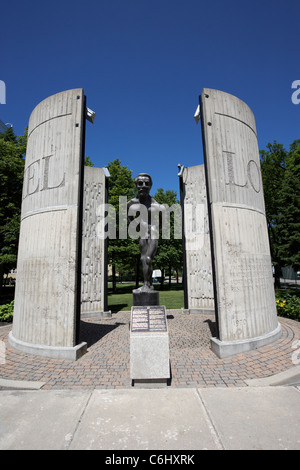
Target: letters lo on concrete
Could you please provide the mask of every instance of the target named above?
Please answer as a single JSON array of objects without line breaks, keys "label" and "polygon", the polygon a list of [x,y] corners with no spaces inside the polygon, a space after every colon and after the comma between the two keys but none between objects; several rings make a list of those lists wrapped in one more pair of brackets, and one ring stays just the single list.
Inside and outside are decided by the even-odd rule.
[{"label": "letters lo on concrete", "polygon": [[218,90],[204,89],[200,98],[201,108],[201,117],[206,173],[206,183],[208,187],[208,208],[211,225],[212,252],[215,287],[215,300],[219,337],[212,340],[212,349],[221,357],[255,348],[274,341],[280,333],[280,327],[277,320],[271,261],[266,218],[255,121],[253,114],[249,107],[238,98]]},{"label": "letters lo on concrete", "polygon": [[35,108],[30,116],[23,188],[20,235],[18,257],[13,329],[10,335],[10,343],[15,347],[24,351],[47,356],[75,359],[85,352],[86,343],[78,344],[78,331],[80,310],[80,262],[81,214],[85,111],[85,97],[82,89],[75,89],[59,93],[44,100]]}]

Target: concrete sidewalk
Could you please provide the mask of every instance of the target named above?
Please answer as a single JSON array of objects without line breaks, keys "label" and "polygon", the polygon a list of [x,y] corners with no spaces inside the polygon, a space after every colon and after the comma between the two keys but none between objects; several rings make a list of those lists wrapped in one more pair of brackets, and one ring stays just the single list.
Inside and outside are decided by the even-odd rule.
[{"label": "concrete sidewalk", "polygon": [[8,390],[0,392],[0,449],[91,450],[160,450],[236,450],[240,449],[269,450],[300,450],[300,386],[249,386],[240,388],[189,388],[94,390]]}]

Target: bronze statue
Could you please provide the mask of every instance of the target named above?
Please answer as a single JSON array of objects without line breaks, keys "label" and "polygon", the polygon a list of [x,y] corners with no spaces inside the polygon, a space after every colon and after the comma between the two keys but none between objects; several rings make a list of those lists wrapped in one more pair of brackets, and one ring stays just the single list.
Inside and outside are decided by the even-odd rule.
[{"label": "bronze statue", "polygon": [[136,197],[129,201],[127,206],[128,214],[128,219],[130,223],[136,219],[134,215],[139,214],[138,218],[140,226],[140,247],[144,281],[144,285],[138,289],[133,292],[148,292],[153,290],[152,279],[152,275],[153,271],[152,262],[158,248],[159,232],[159,226],[162,214],[165,210],[164,206],[160,204],[149,194],[152,186],[152,179],[150,175],[144,173],[140,173],[135,180],[136,187],[138,192]]}]

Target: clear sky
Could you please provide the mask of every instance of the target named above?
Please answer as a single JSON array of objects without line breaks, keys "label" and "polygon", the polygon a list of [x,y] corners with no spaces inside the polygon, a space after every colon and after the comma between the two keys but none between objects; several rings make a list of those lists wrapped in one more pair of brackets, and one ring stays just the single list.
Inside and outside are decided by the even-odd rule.
[{"label": "clear sky", "polygon": [[149,172],[154,180],[153,195],[158,187],[178,190],[177,163],[191,166],[203,163],[203,154],[200,124],[196,125],[193,118],[202,88],[214,88],[233,94],[247,103],[255,114],[260,149],[264,149],[268,142],[278,141],[288,148],[293,140],[300,138],[300,106],[292,103],[292,82],[300,79],[300,0],[183,0],[81,0],[21,1],[1,2],[0,11],[1,58],[0,65],[0,79],[6,83],[6,104],[0,104],[0,119],[6,123],[12,123],[16,134],[23,134],[32,110],[39,102],[51,95],[72,88],[83,88],[87,98],[87,106],[96,112],[95,124],[87,122],[86,153],[98,168],[117,158],[132,171],[134,177],[140,172]]}]

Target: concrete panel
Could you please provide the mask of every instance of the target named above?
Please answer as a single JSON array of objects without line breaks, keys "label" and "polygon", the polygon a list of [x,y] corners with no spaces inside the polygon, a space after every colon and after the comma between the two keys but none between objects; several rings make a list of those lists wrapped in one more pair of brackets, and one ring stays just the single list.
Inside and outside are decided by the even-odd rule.
[{"label": "concrete panel", "polygon": [[62,450],[67,449],[90,397],[90,392],[86,391],[25,391],[2,391],[2,399],[0,405],[0,450]]},{"label": "concrete panel", "polygon": [[88,167],[84,167],[83,220],[82,243],[82,263],[81,286],[81,315],[86,316],[89,314],[99,313],[104,315],[106,308],[106,254],[105,256],[106,244],[104,234],[100,226],[104,219],[106,199],[106,176],[104,170],[100,168]]},{"label": "concrete panel", "polygon": [[264,387],[250,388],[246,387],[241,389],[237,388],[225,389],[201,389],[200,393],[206,408],[226,450],[299,450],[300,446],[299,434],[300,428],[299,413],[295,411],[299,408],[299,391],[293,387]]},{"label": "concrete panel", "polygon": [[181,200],[184,217],[184,227],[186,270],[187,281],[186,281],[188,309],[209,310],[214,310],[214,300],[212,270],[210,242],[205,176],[204,171],[204,165],[191,167],[184,167],[181,175],[182,181],[182,195]]},{"label": "concrete panel", "polygon": [[38,354],[42,351],[46,356],[48,346],[52,357],[56,350],[60,357],[60,349],[76,347],[78,308],[78,298],[77,291],[81,281],[78,279],[80,212],[82,167],[83,163],[83,143],[85,119],[85,99],[82,88],[66,91],[50,97],[39,104],[32,112],[29,123],[22,201],[20,239],[19,244],[13,329],[10,337],[12,345],[26,351],[27,346]]},{"label": "concrete panel", "polygon": [[168,333],[135,333],[130,335],[130,376],[132,380],[151,379],[168,379],[170,375],[169,348],[169,342]]},{"label": "concrete panel", "polygon": [[253,114],[249,107],[236,97],[216,90],[204,89],[201,96],[202,120],[209,200],[209,210],[211,219],[216,281],[217,305],[219,332],[219,339],[225,346],[227,341],[232,351],[232,341],[243,342],[244,347],[248,340],[250,350],[258,338],[266,337],[268,343],[278,336],[278,327],[268,235],[255,122]]},{"label": "concrete panel", "polygon": [[132,307],[131,311],[130,334],[130,376],[132,380],[137,381],[141,380],[150,383],[154,380],[164,379],[166,385],[166,380],[170,378],[169,340],[169,336],[166,315],[166,310],[163,305],[158,307]]},{"label": "concrete panel", "polygon": [[[95,390],[81,420],[80,425],[69,448],[71,450],[85,449],[90,450],[169,450],[220,449],[204,408],[195,389],[170,389],[166,388],[158,390]],[[152,463],[158,463],[154,456]]]}]

